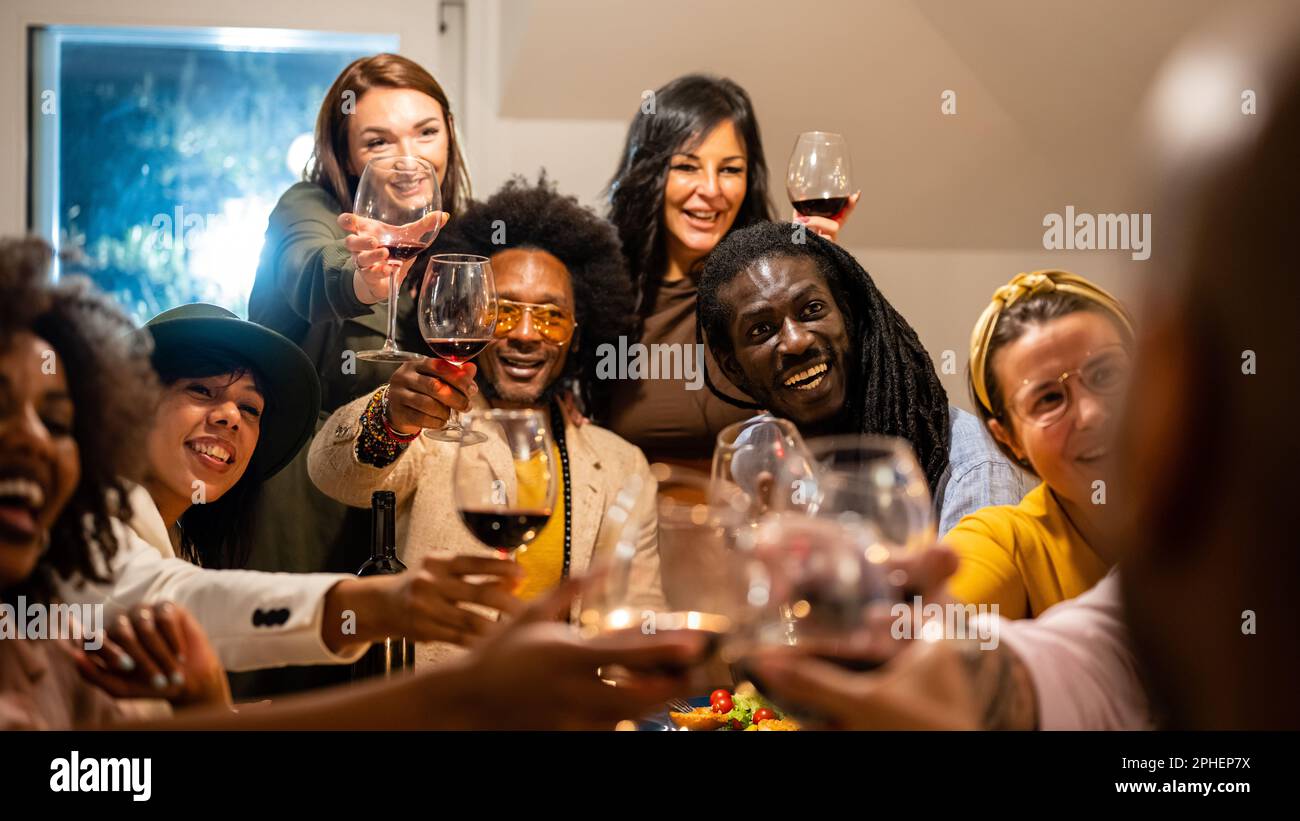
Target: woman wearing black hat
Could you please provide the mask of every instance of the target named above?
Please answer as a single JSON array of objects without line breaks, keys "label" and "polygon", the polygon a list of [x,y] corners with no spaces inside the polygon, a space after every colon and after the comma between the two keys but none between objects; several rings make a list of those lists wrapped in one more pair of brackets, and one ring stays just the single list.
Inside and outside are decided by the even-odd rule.
[{"label": "woman wearing black hat", "polygon": [[314,432],[320,404],[319,385],[313,365],[301,349],[277,333],[213,305],[195,304],[168,310],[146,325],[155,342],[152,360],[165,390],[148,444],[150,470],[144,482],[168,529],[171,545],[182,558],[207,567],[238,568],[245,566],[250,550],[248,527],[260,484],[287,464]]},{"label": "woman wearing black hat", "polygon": [[[145,651],[158,647],[146,605],[170,599],[190,609],[210,636],[224,667],[237,671],[292,665],[341,664],[355,660],[371,641],[388,636],[431,637],[432,580],[421,566],[399,576],[365,578],[329,573],[269,573],[241,570],[251,551],[250,525],[260,484],[288,464],[313,432],[319,408],[319,388],[312,363],[298,347],[279,334],[213,305],[189,304],[164,312],[146,324],[153,343],[152,362],[163,389],[146,444],[147,462],[141,483],[128,493],[131,518],[120,537],[121,549],[110,559],[108,581],[88,582],[78,576],[61,584],[60,594],[68,601],[106,603],[110,625],[120,613],[133,624],[111,630],[102,655],[126,669],[138,687],[132,694],[169,695],[177,666],[169,654]],[[355,632],[343,634],[347,624],[355,625]]]}]

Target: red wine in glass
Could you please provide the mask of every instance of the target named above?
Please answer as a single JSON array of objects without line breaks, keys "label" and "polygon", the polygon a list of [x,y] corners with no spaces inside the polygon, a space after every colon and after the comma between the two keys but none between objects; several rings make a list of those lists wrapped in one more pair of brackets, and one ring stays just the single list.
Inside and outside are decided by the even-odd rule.
[{"label": "red wine in glass", "polygon": [[[482,351],[493,338],[497,319],[497,299],[490,260],[482,256],[458,254],[444,254],[431,257],[417,302],[418,323],[423,337],[437,356],[459,368]],[[433,440],[473,444],[484,441],[482,432],[466,432],[460,425],[456,411],[452,409],[443,430],[426,429],[422,435]]]},{"label": "red wine in glass", "polygon": [[798,213],[806,217],[818,217],[833,218],[841,212],[847,205],[849,197],[845,196],[838,196],[809,199],[797,200],[792,203]]},{"label": "red wine in glass", "polygon": [[460,509],[459,514],[467,527],[479,541],[488,546],[506,552],[510,552],[530,544],[540,533],[550,519],[551,512],[543,510],[480,510]]},{"label": "red wine in glass", "polygon": [[851,164],[847,143],[841,135],[825,132],[805,132],[799,135],[789,161],[787,176],[787,192],[797,213],[805,217],[835,218],[844,210],[852,193]]},{"label": "red wine in glass", "polygon": [[434,353],[442,359],[458,366],[462,365],[477,356],[492,340],[491,338],[474,339],[456,338],[430,338],[425,340]]},{"label": "red wine in glass", "polygon": [[387,250],[390,259],[405,261],[413,258],[429,246],[426,244],[406,244],[391,244],[382,246]]}]

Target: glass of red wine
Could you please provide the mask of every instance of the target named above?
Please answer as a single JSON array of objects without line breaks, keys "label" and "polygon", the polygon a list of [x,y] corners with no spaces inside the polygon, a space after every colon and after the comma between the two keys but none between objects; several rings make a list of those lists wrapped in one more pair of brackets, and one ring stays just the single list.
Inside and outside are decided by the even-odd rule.
[{"label": "glass of red wine", "polygon": [[[752,656],[773,653],[815,657],[854,672],[873,670],[888,657],[891,647],[890,624],[898,593],[890,578],[888,551],[879,545],[879,535],[868,522],[849,523],[793,512],[767,514],[742,549],[764,566],[766,573],[752,575],[748,597],[758,608],[744,640],[732,652],[739,656],[738,671],[766,696],[774,697],[751,671]],[[777,699],[783,709],[814,725],[822,719],[805,705]]]},{"label": "glass of red wine", "polygon": [[[462,254],[433,255],[424,277],[417,305],[418,320],[422,335],[434,354],[459,368],[477,355],[493,340],[498,308],[492,268],[488,259],[481,256]],[[443,430],[426,430],[423,435],[434,440],[458,442],[462,445],[474,444],[484,441],[482,433],[463,429],[453,408]]]},{"label": "glass of red wine", "polygon": [[387,265],[389,277],[387,337],[381,349],[358,352],[358,358],[369,361],[398,362],[420,358],[421,354],[400,350],[395,341],[398,293],[397,278],[403,263],[415,257],[433,242],[441,226],[441,199],[440,186],[432,165],[422,158],[408,156],[387,156],[371,160],[363,171],[358,185],[353,212],[360,220],[372,222],[379,241],[388,251]]},{"label": "glass of red wine", "polygon": [[852,193],[852,179],[851,160],[847,143],[841,134],[813,131],[800,134],[790,158],[787,179],[787,191],[795,209],[801,216],[835,218],[844,210]]},{"label": "glass of red wine", "polygon": [[458,513],[466,526],[480,542],[512,559],[539,535],[550,519],[556,502],[558,475],[558,455],[545,413],[535,409],[517,410],[492,409],[468,412],[463,420],[465,434],[479,434],[481,439],[470,447],[463,437],[453,467],[453,492]]}]

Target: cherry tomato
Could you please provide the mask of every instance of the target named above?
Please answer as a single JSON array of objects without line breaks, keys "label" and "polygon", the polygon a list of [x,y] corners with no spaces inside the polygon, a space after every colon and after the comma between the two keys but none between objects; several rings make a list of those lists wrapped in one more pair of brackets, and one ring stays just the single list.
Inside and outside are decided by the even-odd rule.
[{"label": "cherry tomato", "polygon": [[731,719],[730,723],[732,730],[743,730],[743,725],[739,720],[735,719]]},{"label": "cherry tomato", "polygon": [[713,712],[723,714],[731,712],[735,706],[730,695],[726,695],[721,698],[713,702],[712,707]]},{"label": "cherry tomato", "polygon": [[730,699],[731,695],[729,691],[725,689],[717,689],[710,695],[710,705],[714,704],[721,699],[724,698]]},{"label": "cherry tomato", "polygon": [[752,720],[754,724],[758,724],[762,721],[767,720],[776,719],[777,717],[774,711],[768,708],[760,708],[754,712]]}]

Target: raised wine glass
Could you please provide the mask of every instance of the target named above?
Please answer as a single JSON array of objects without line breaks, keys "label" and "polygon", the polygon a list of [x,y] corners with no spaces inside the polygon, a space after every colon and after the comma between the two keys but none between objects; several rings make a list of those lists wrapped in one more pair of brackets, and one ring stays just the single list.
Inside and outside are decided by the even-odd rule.
[{"label": "raised wine glass", "polygon": [[421,354],[399,350],[395,340],[398,294],[397,276],[404,262],[415,257],[433,242],[441,226],[441,194],[437,177],[431,164],[421,158],[409,156],[387,156],[371,160],[363,171],[358,185],[353,212],[358,218],[376,223],[377,239],[388,251],[387,269],[389,276],[387,337],[381,349],[358,352],[357,358],[370,361],[399,362],[420,358]]},{"label": "raised wine glass", "polygon": [[[498,307],[493,275],[489,260],[485,257],[465,254],[448,254],[432,256],[423,281],[417,306],[419,326],[426,343],[437,356],[458,367],[469,361],[493,341]],[[440,430],[426,429],[423,435],[434,440],[459,442],[462,446],[483,442],[482,432],[464,430],[460,425],[456,411],[451,409],[446,426]]]},{"label": "raised wine glass", "polygon": [[823,717],[796,698],[776,698],[752,672],[752,657],[771,654],[815,657],[852,671],[868,671],[880,665],[890,654],[889,618],[898,592],[889,579],[888,551],[878,547],[878,535],[867,522],[850,523],[791,511],[767,514],[760,523],[747,550],[763,566],[765,573],[751,575],[749,600],[767,605],[757,609],[743,640],[734,644],[738,673],[802,723],[821,724]]},{"label": "raised wine glass", "polygon": [[813,131],[800,133],[790,158],[787,179],[787,192],[796,211],[806,217],[824,217],[833,219],[845,209],[852,192],[852,179],[851,160],[847,144],[842,135],[826,132]]},{"label": "raised wine glass", "polygon": [[463,440],[457,451],[453,472],[453,495],[460,518],[479,541],[512,559],[539,535],[550,519],[556,503],[558,476],[557,453],[546,415],[536,409],[516,410],[492,409],[468,412],[464,418],[464,433],[478,433],[481,438],[472,447]]},{"label": "raised wine glass", "polygon": [[[924,474],[909,443],[900,438],[871,435],[844,435],[818,438],[806,442],[814,464],[812,475],[790,476],[779,474],[779,481],[795,489],[791,496],[777,499],[776,509],[800,511],[819,517],[835,519],[847,525],[861,521],[869,524],[879,535],[882,544],[892,551],[911,549],[929,544],[935,540],[935,520],[931,498]],[[784,470],[797,470],[798,466],[789,466]]]}]

